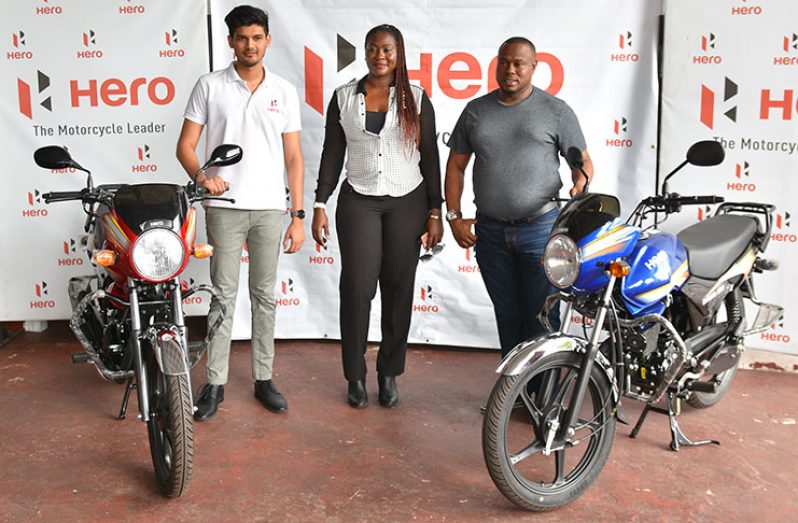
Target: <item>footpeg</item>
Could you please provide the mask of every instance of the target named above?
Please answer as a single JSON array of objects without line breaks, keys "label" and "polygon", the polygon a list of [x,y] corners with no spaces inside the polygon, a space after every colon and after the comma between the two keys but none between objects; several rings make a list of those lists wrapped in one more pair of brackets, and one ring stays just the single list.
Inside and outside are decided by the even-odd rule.
[{"label": "footpeg", "polygon": [[91,354],[84,352],[80,353],[71,353],[71,359],[73,364],[91,363],[93,362],[93,358]]},{"label": "footpeg", "polygon": [[779,262],[776,260],[772,260],[761,258],[757,258],[754,263],[753,270],[760,273],[764,271],[771,271],[775,270],[779,268]]},{"label": "footpeg", "polygon": [[706,393],[712,393],[716,392],[717,384],[713,381],[689,380],[686,384],[686,389],[690,391]]}]

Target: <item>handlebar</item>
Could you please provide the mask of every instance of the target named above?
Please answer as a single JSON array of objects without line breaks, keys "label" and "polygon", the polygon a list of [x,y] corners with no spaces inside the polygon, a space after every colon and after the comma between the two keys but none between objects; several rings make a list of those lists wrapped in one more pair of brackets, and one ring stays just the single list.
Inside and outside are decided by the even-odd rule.
[{"label": "handlebar", "polygon": [[46,203],[77,200],[82,200],[86,193],[83,191],[63,191],[61,192],[50,192],[42,194],[42,197]]}]

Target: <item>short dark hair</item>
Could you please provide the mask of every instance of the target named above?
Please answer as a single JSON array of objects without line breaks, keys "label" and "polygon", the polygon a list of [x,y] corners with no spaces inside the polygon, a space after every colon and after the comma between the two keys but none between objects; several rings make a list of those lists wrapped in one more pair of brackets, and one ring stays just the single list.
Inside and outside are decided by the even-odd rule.
[{"label": "short dark hair", "polygon": [[239,5],[233,9],[225,16],[224,20],[228,28],[229,34],[232,38],[236,29],[243,26],[256,25],[263,27],[265,35],[269,35],[268,15],[265,11],[259,8],[247,5]]},{"label": "short dark hair", "polygon": [[502,43],[499,48],[498,52],[499,56],[503,50],[507,45],[514,44],[521,44],[526,45],[531,48],[533,54],[536,54],[536,49],[534,44],[528,39],[524,37],[520,36],[515,36],[510,38],[509,38]]}]

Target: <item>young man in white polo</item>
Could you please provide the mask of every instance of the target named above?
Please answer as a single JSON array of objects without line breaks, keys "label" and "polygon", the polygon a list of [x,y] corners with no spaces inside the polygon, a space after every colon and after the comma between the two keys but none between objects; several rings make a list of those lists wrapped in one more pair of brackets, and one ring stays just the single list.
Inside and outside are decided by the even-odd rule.
[{"label": "young man in white polo", "polygon": [[[268,16],[263,10],[248,6],[237,6],[224,18],[229,30],[228,41],[237,58],[226,69],[203,75],[197,82],[188,101],[177,149],[178,160],[191,177],[201,165],[195,151],[202,132],[206,127],[206,158],[215,147],[224,143],[239,144],[243,150],[242,161],[219,172],[212,168],[197,176],[197,182],[209,190],[211,194],[234,198],[236,203],[214,200],[205,202],[208,241],[214,248],[210,266],[211,282],[220,300],[226,306],[227,314],[209,347],[206,373],[208,382],[200,389],[194,418],[202,422],[213,417],[224,398],[224,385],[227,381],[231,333],[238,287],[242,248],[246,242],[249,253],[249,288],[252,307],[252,366],[256,398],[271,412],[286,412],[288,403],[272,382],[272,367],[274,356],[274,290],[282,229],[285,215],[285,169],[292,205],[291,220],[282,243],[285,253],[298,252],[304,241],[303,181],[304,165],[300,142],[300,106],[295,88],[285,80],[264,68],[263,57],[271,42],[268,26]],[[221,308],[219,301],[213,299],[208,317],[209,326],[218,318]]]}]

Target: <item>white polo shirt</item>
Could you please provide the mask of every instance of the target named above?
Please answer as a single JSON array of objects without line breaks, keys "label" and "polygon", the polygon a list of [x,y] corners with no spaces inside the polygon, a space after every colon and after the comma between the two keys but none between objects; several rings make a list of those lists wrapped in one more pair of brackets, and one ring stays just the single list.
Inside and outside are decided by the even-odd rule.
[{"label": "white polo shirt", "polygon": [[186,119],[205,126],[206,132],[206,158],[199,158],[201,164],[209,157],[212,150],[220,144],[236,144],[242,146],[243,156],[239,164],[207,170],[206,176],[211,177],[220,174],[229,184],[229,189],[224,196],[234,198],[236,204],[215,200],[207,200],[207,206],[254,210],[286,210],[286,190],[282,134],[301,130],[300,107],[296,90],[289,82],[265,69],[265,79],[252,94],[246,83],[237,73],[233,62],[227,69],[211,72],[200,77],[193,89],[184,114]]}]

